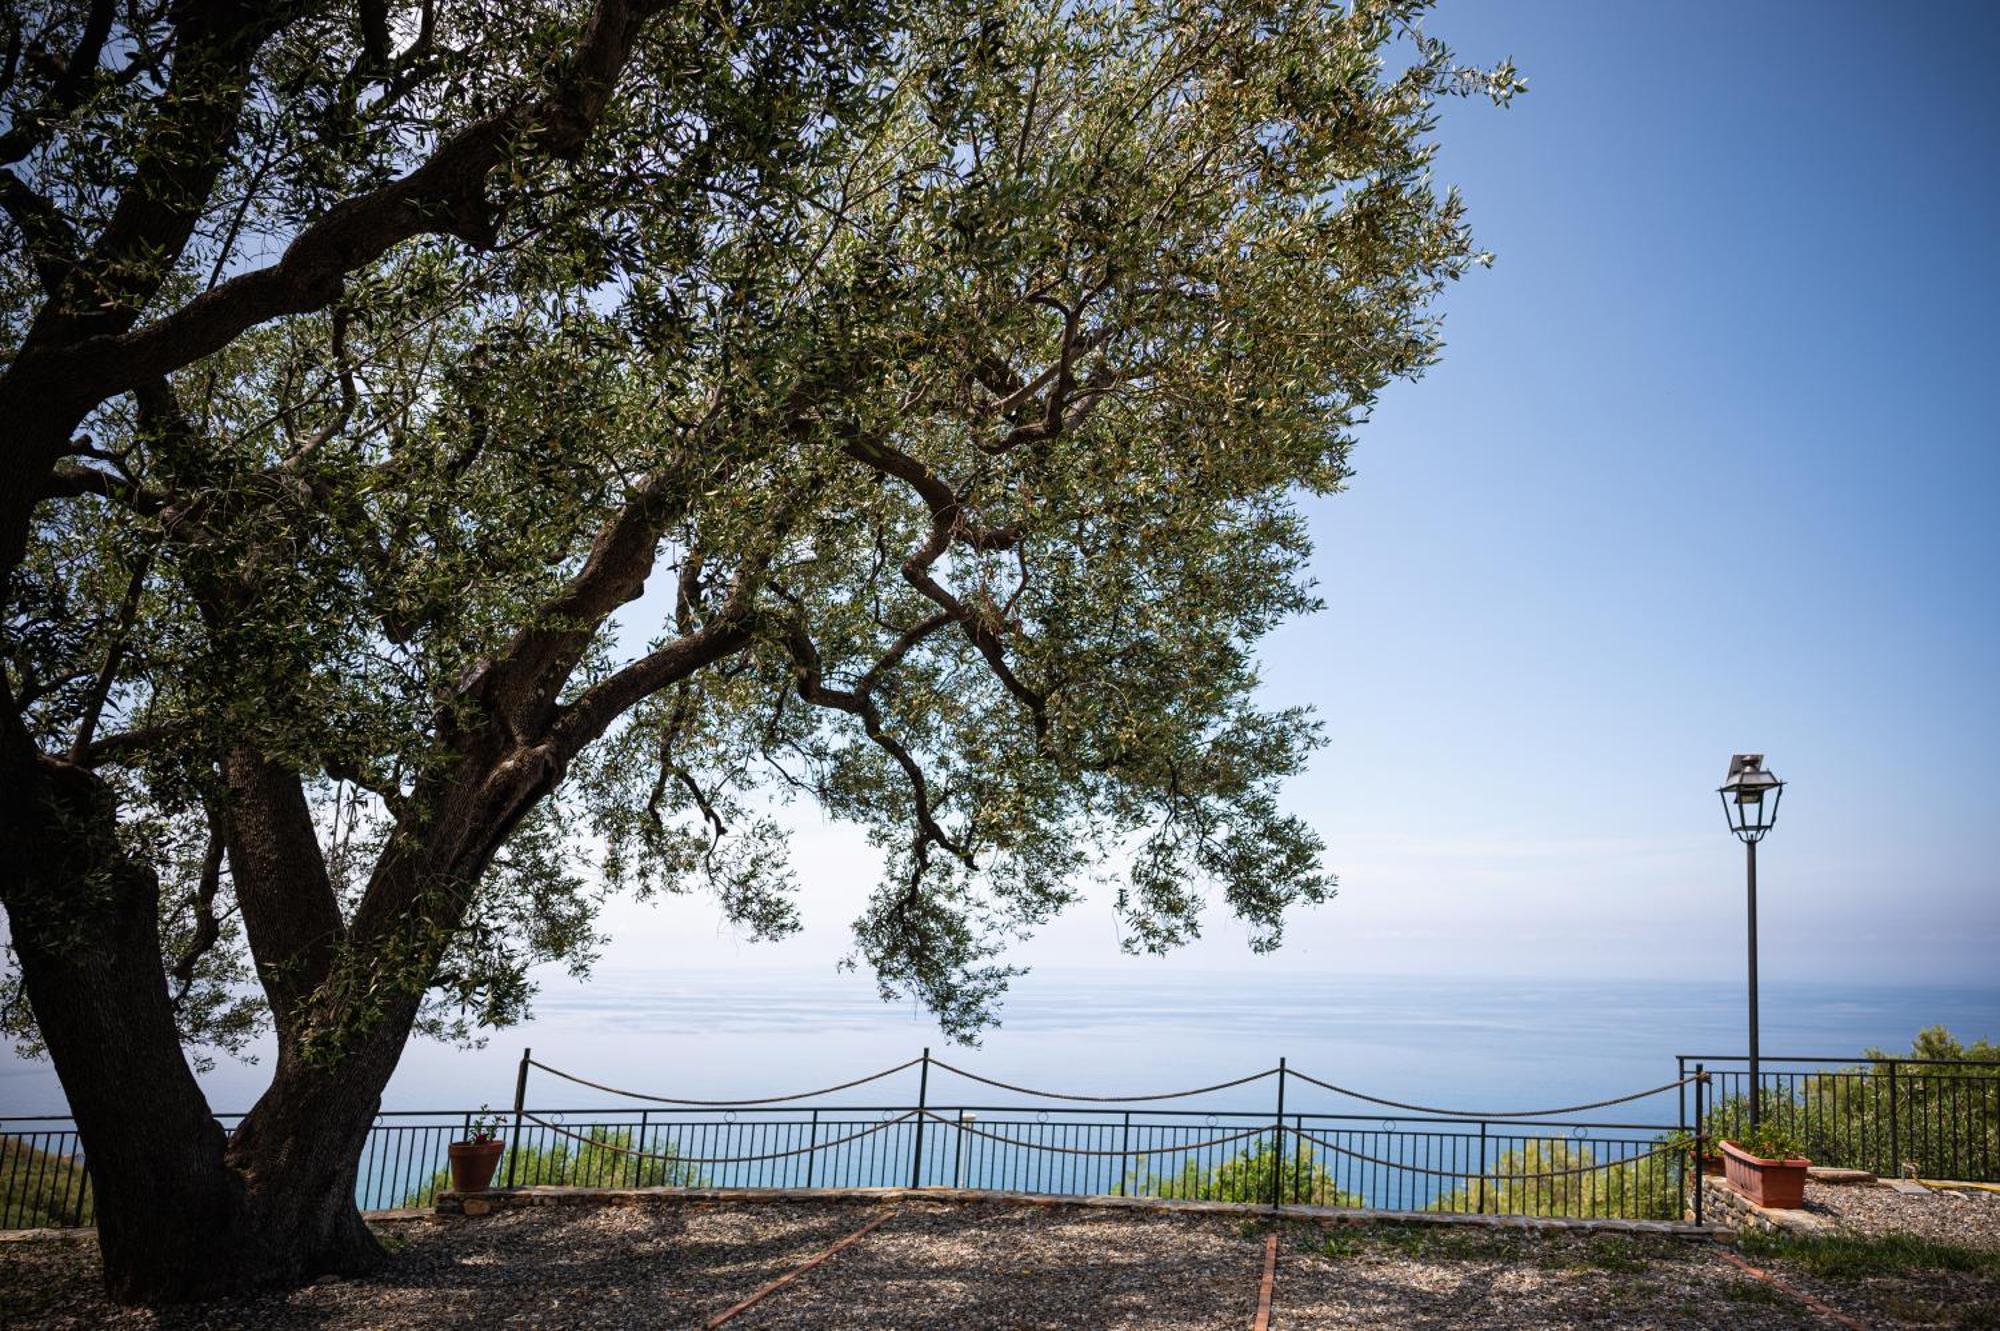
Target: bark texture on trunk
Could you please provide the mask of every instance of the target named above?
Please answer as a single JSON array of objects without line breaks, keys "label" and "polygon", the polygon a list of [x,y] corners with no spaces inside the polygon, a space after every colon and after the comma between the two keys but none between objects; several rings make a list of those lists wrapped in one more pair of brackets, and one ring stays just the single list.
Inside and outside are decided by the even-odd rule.
[{"label": "bark texture on trunk", "polygon": [[42,756],[16,731],[6,746],[0,806],[0,892],[25,990],[75,1120],[91,1185],[108,1292],[121,1303],[172,1303],[366,1269],[383,1255],[354,1204],[356,1165],[409,1022],[392,1022],[338,1064],[307,1064],[283,1057],[266,1094],[232,1138],[216,1120],[182,1053],[162,961],[157,878],[124,853],[115,834],[115,806],[101,779],[83,769]]},{"label": "bark texture on trunk", "polygon": [[227,1221],[232,1190],[222,1167],[223,1137],[182,1054],[160,958],[157,879],[121,851],[115,833],[115,809],[101,781],[84,770],[45,759],[16,731],[7,745],[4,810],[0,813],[0,887],[23,984],[82,1139],[111,1291],[123,1301],[149,1298],[213,1257],[203,1241]]}]

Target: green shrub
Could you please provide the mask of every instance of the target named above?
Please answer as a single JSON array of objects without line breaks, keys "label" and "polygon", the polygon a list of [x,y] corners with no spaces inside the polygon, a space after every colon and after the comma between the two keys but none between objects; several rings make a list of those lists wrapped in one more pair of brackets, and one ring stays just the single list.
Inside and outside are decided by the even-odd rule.
[{"label": "green shrub", "polygon": [[[1524,1148],[1503,1152],[1484,1183],[1483,1197],[1478,1178],[1468,1178],[1463,1185],[1439,1197],[1429,1209],[1438,1211],[1583,1218],[1680,1219],[1684,1209],[1682,1179],[1686,1157],[1671,1153],[1593,1168],[1598,1162],[1588,1143],[1562,1139],[1530,1140]],[[1656,1145],[1667,1146],[1671,1139],[1660,1138]]]},{"label": "green shrub", "polygon": [[[695,1166],[680,1162],[672,1145],[653,1143],[644,1147],[646,1155],[633,1155],[634,1139],[631,1130],[598,1128],[587,1131],[588,1142],[559,1139],[554,1145],[511,1148],[496,1171],[496,1182],[506,1182],[509,1157],[513,1166],[512,1182],[517,1186],[640,1187],[702,1187],[707,1181]],[[428,1205],[437,1192],[450,1188],[449,1169],[436,1171],[427,1184],[410,1191],[402,1202],[406,1208]]]},{"label": "green shrub", "polygon": [[93,1221],[93,1209],[87,1170],[74,1157],[43,1151],[15,1137],[0,1137],[0,1230],[90,1225]]},{"label": "green shrub", "polygon": [[1364,1199],[1338,1189],[1330,1172],[1319,1161],[1310,1145],[1302,1142],[1282,1155],[1261,1139],[1252,1147],[1207,1167],[1191,1159],[1174,1175],[1158,1176],[1148,1173],[1144,1159],[1115,1191],[1125,1195],[1148,1195],[1163,1198],[1269,1203],[1274,1195],[1273,1170],[1281,1170],[1278,1197],[1283,1203],[1356,1207],[1366,1206]]},{"label": "green shrub", "polygon": [[[2000,1059],[2000,1048],[1984,1040],[1966,1046],[1941,1025],[1919,1032],[1907,1057],[1870,1048],[1863,1057],[1874,1061],[1801,1077],[1786,1088],[1765,1088],[1760,1125],[1816,1164],[1898,1174],[1907,1161],[1929,1176],[1977,1172],[1976,1165],[2000,1159],[2000,1067],[1977,1061]],[[1703,1129],[1710,1145],[1727,1138],[1748,1147],[1748,1101],[1742,1094],[1724,1097],[1707,1109]],[[1889,1058],[1951,1060],[1941,1065],[1898,1068],[1892,1093]]]}]

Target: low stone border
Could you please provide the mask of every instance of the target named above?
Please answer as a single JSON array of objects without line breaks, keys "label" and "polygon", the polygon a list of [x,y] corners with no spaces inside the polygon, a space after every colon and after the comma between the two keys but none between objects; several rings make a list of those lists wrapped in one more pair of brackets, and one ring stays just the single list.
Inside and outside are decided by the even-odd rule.
[{"label": "low stone border", "polygon": [[1079,1196],[946,1188],[815,1188],[809,1189],[587,1188],[543,1185],[470,1194],[439,1192],[434,1209],[438,1216],[477,1217],[508,1209],[544,1206],[624,1206],[722,1202],[881,1203],[907,1201],[934,1201],[1234,1216],[1242,1218],[1309,1221],[1330,1226],[1363,1226],[1388,1223],[1496,1230],[1668,1235],[1726,1241],[1736,1233],[1735,1226],[1674,1221],[1507,1216],[1352,1208],[1296,1204],[1273,1207],[1268,1204],[1110,1196]]},{"label": "low stone border", "polygon": [[1704,1215],[1715,1217],[1738,1229],[1753,1229],[1769,1232],[1784,1232],[1804,1234],[1819,1234],[1831,1231],[1836,1227],[1823,1217],[1804,1210],[1767,1208],[1752,1202],[1721,1179],[1704,1177]]},{"label": "low stone border", "polygon": [[96,1230],[94,1226],[51,1227],[5,1230],[0,1232],[0,1243],[69,1242],[96,1241]]},{"label": "low stone border", "polygon": [[1878,1182],[1877,1176],[1867,1170],[1812,1166],[1807,1170],[1808,1179],[1812,1182],[1836,1186],[1857,1185],[1872,1185]]}]

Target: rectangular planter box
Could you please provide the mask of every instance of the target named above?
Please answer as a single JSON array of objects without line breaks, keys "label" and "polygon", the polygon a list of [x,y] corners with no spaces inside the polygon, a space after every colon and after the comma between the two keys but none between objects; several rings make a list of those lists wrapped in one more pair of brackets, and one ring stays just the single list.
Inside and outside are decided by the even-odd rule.
[{"label": "rectangular planter box", "polygon": [[1768,1159],[1750,1154],[1732,1141],[1721,1142],[1726,1180],[1731,1187],[1757,1205],[1772,1209],[1798,1209],[1804,1205],[1804,1187],[1810,1162],[1804,1158]]}]

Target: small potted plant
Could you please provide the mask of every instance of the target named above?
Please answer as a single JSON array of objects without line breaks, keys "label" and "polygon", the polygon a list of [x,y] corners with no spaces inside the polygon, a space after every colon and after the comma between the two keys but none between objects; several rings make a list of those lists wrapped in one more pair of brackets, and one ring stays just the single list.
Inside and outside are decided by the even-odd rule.
[{"label": "small potted plant", "polygon": [[1810,1162],[1803,1155],[1803,1144],[1791,1131],[1779,1125],[1765,1123],[1735,1139],[1722,1141],[1726,1180],[1731,1187],[1757,1205],[1773,1209],[1798,1209],[1804,1205],[1804,1188]]},{"label": "small potted plant", "polygon": [[1713,1135],[1706,1135],[1699,1138],[1691,1132],[1680,1132],[1668,1136],[1663,1143],[1664,1148],[1676,1151],[1684,1151],[1695,1154],[1699,1142],[1698,1164],[1701,1175],[1720,1177],[1724,1172],[1723,1161],[1720,1151],[1718,1138]]},{"label": "small potted plant", "polygon": [[497,1133],[497,1117],[488,1106],[482,1106],[480,1111],[470,1119],[467,1139],[450,1143],[448,1149],[449,1164],[453,1190],[459,1193],[475,1193],[487,1190],[504,1149],[504,1143]]}]

